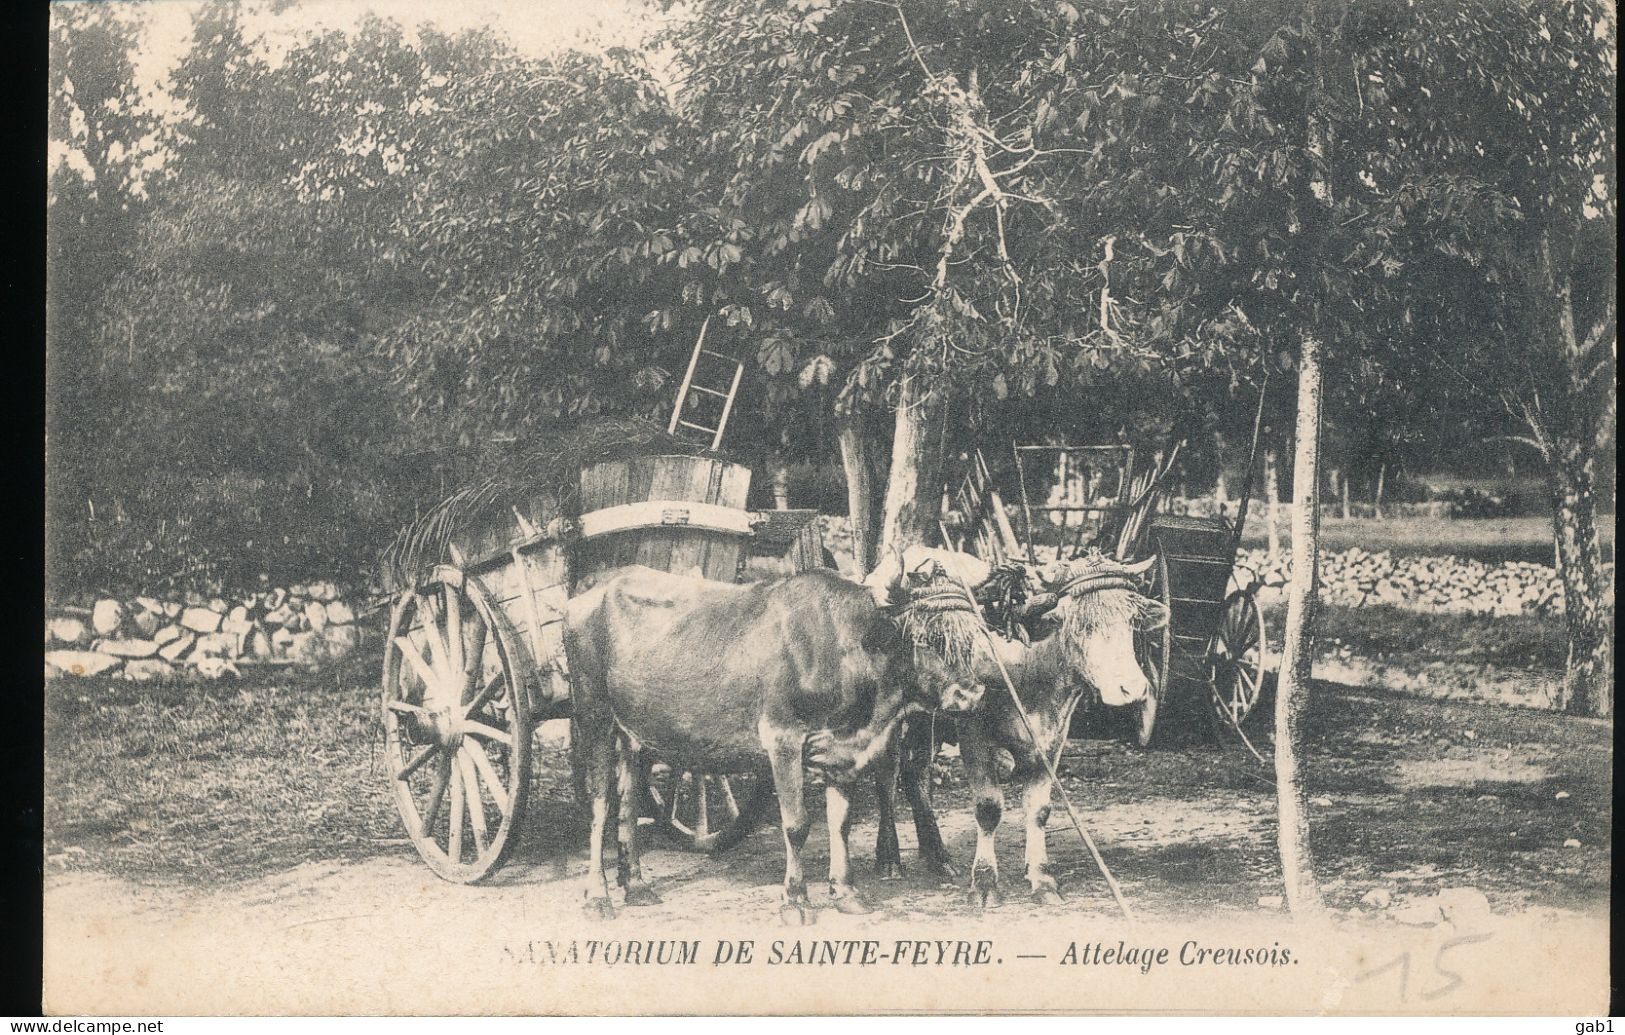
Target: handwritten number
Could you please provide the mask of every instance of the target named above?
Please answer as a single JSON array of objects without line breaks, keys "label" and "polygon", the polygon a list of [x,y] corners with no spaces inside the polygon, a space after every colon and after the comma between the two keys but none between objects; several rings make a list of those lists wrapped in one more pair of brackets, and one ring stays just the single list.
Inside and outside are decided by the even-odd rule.
[{"label": "handwritten number", "polygon": [[1362,982],[1375,977],[1398,966],[1400,972],[1399,989],[1399,1001],[1406,1001],[1408,986],[1408,977],[1410,954],[1406,952],[1396,957],[1388,963],[1382,966],[1358,975],[1356,981]]},{"label": "handwritten number", "polygon": [[1463,983],[1463,978],[1455,971],[1447,969],[1444,964],[1444,957],[1449,950],[1459,945],[1483,942],[1490,939],[1490,934],[1476,934],[1459,936],[1442,943],[1435,954],[1434,967],[1437,974],[1448,979],[1448,983],[1437,989],[1422,994],[1422,999],[1431,1001],[1446,995]]}]

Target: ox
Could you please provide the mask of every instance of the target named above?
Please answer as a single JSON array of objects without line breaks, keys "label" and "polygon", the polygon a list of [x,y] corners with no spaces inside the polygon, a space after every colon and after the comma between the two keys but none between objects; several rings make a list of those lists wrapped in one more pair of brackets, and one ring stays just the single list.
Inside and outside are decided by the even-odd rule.
[{"label": "ox", "polygon": [[628,906],[659,901],[640,874],[636,810],[643,771],[636,754],[645,747],[675,765],[716,771],[769,765],[780,805],[786,860],[781,918],[794,925],[813,922],[800,856],[810,828],[803,792],[803,762],[828,771],[826,808],[831,841],[829,879],[833,902],[843,913],[869,911],[849,882],[849,782],[888,751],[904,716],[934,707],[969,708],[980,697],[980,686],[956,682],[941,659],[913,645],[868,589],[825,571],[742,585],[709,582],[634,567],[568,602],[563,640],[572,681],[576,733],[591,800],[592,829],[585,909],[594,918],[612,917],[602,857],[610,794],[618,775],[621,789],[619,875]]},{"label": "ox", "polygon": [[[1013,776],[1022,782],[1027,875],[1033,900],[1049,906],[1063,901],[1058,884],[1049,872],[1045,828],[1053,785],[1039,752],[1057,764],[1074,711],[1091,687],[1106,705],[1129,705],[1144,698],[1150,687],[1134,653],[1134,632],[1159,628],[1168,618],[1165,606],[1137,592],[1137,580],[1151,562],[1127,566],[1092,552],[1083,559],[1061,566],[1047,579],[1049,590],[1035,597],[1020,614],[1038,637],[1028,644],[993,636],[990,641],[1014,684],[1038,740],[1035,745],[991,655],[984,647],[977,658],[976,673],[992,689],[977,712],[957,719],[961,755],[974,800],[978,834],[970,881],[970,903],[987,909],[1001,905],[994,837],[1004,809],[998,766],[998,751],[1007,750],[1014,760]],[[895,795],[899,775],[914,816],[922,862],[934,872],[951,878],[955,874],[929,800],[929,763],[936,747],[928,724],[915,721],[877,777],[879,788],[877,864],[883,876],[897,876],[902,868],[896,832]],[[960,573],[980,562],[960,555],[951,562]]]}]

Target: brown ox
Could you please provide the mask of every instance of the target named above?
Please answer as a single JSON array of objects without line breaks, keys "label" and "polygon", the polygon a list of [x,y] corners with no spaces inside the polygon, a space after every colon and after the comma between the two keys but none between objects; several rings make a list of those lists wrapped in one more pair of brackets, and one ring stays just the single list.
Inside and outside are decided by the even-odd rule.
[{"label": "brown ox", "polygon": [[618,765],[621,789],[619,878],[630,906],[659,900],[641,877],[635,804],[640,800],[638,751],[647,747],[675,766],[724,771],[769,764],[779,800],[787,862],[781,915],[788,924],[813,921],[799,855],[810,829],[803,793],[803,761],[829,772],[826,803],[831,842],[829,880],[836,906],[844,912],[868,911],[849,883],[848,848],[850,780],[887,752],[904,715],[940,706],[966,707],[981,693],[957,685],[940,658],[914,647],[867,589],[824,571],[740,586],[702,581],[634,567],[568,603],[563,640],[572,681],[576,732],[592,804],[592,828],[585,908],[590,917],[613,917],[601,849]]},{"label": "brown ox", "polygon": [[[1085,693],[1092,688],[1106,705],[1124,706],[1142,700],[1150,688],[1134,652],[1133,632],[1156,628],[1168,620],[1164,605],[1137,592],[1136,581],[1149,562],[1131,567],[1094,554],[1057,571],[1049,581],[1054,608],[1038,620],[1040,637],[1029,644],[992,637],[1037,737],[1036,747],[993,659],[985,649],[979,654],[975,672],[990,689],[978,711],[957,719],[961,755],[975,803],[978,837],[971,875],[970,902],[987,909],[1001,905],[994,837],[1004,809],[998,766],[998,751],[1008,750],[1014,761],[1013,777],[1021,781],[1026,828],[1025,861],[1033,899],[1045,905],[1062,901],[1057,881],[1049,873],[1045,828],[1051,809],[1052,782],[1039,752],[1057,764],[1074,711]],[[879,776],[877,864],[884,877],[902,872],[895,823],[895,790],[899,773],[914,816],[922,862],[935,873],[951,877],[954,873],[929,801],[929,763],[935,748],[928,724],[915,721]]]}]

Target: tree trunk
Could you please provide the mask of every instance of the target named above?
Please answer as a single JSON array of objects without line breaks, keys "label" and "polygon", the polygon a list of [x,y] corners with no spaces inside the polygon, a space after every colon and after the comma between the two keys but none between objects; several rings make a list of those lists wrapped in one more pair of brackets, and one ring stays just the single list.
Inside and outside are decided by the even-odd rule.
[{"label": "tree trunk", "polygon": [[774,467],[772,481],[772,493],[775,510],[789,510],[788,468],[781,464]]},{"label": "tree trunk", "polygon": [[1603,574],[1600,542],[1595,523],[1595,456],[1578,439],[1553,443],[1550,471],[1557,564],[1564,591],[1564,612],[1568,643],[1568,661],[1565,672],[1562,705],[1569,713],[1604,718],[1612,718],[1614,611]]},{"label": "tree trunk", "polygon": [[1341,519],[1348,520],[1351,516],[1351,483],[1348,474],[1345,470],[1341,475]]},{"label": "tree trunk", "polygon": [[1383,505],[1385,486],[1387,463],[1385,462],[1380,465],[1373,498],[1374,512],[1375,519],[1379,521],[1384,520]]},{"label": "tree trunk", "polygon": [[942,402],[931,394],[916,375],[905,378],[900,388],[898,406],[895,414],[891,454],[878,556],[885,556],[928,541],[937,522],[941,496],[941,442],[934,430]]},{"label": "tree trunk", "polygon": [[1281,548],[1279,529],[1280,496],[1278,470],[1278,459],[1276,451],[1272,448],[1265,451],[1265,473],[1267,508],[1267,546],[1269,559],[1273,560],[1279,556]]},{"label": "tree trunk", "polygon": [[851,416],[839,422],[838,439],[848,492],[848,509],[852,540],[852,556],[855,572],[860,578],[870,572],[875,564],[878,539],[876,532],[877,497],[874,477],[875,459],[871,454],[871,442],[864,432],[862,418]]},{"label": "tree trunk", "polygon": [[1306,791],[1300,775],[1300,755],[1310,695],[1318,592],[1319,478],[1319,437],[1322,378],[1320,341],[1311,334],[1301,339],[1293,483],[1296,488],[1291,513],[1292,573],[1288,591],[1285,642],[1278,677],[1275,718],[1275,763],[1279,816],[1278,840],[1287,900],[1293,914],[1319,913],[1321,903],[1312,865]]}]

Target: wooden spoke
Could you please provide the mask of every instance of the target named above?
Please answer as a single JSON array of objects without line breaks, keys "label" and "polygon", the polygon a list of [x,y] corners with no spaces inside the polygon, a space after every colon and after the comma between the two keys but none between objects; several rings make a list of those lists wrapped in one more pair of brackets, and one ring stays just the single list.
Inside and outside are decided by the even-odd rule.
[{"label": "wooden spoke", "polygon": [[493,800],[505,819],[509,816],[511,804],[505,785],[489,759],[484,752],[464,742],[462,750],[467,752],[474,766],[491,792]]},{"label": "wooden spoke", "polygon": [[740,814],[740,809],[734,794],[730,777],[725,775],[718,778],[724,797],[725,803],[729,810],[730,818],[737,818]]},{"label": "wooden spoke", "polygon": [[463,728],[464,732],[511,746],[514,744],[513,737],[509,734],[482,723],[471,721],[465,721]]},{"label": "wooden spoke", "polygon": [[507,686],[503,674],[499,671],[486,685],[468,704],[464,710],[465,716],[472,716],[500,693]]},{"label": "wooden spoke", "polygon": [[424,684],[427,689],[431,690],[440,684],[440,680],[430,664],[419,654],[415,645],[404,636],[397,636],[394,641],[401,654],[408,662],[414,672]]},{"label": "wooden spoke", "polygon": [[416,756],[397,772],[397,780],[404,780],[436,754],[439,749],[437,744],[426,747]]},{"label": "wooden spoke", "polygon": [[697,815],[695,829],[697,839],[710,834],[710,822],[709,805],[706,787],[706,774],[698,774],[694,782],[697,789]]},{"label": "wooden spoke", "polygon": [[450,758],[442,753],[435,781],[421,819],[420,836],[427,837],[432,836],[433,827],[441,806],[444,800],[452,770]]},{"label": "wooden spoke", "polygon": [[480,792],[479,779],[472,761],[464,751],[458,751],[457,762],[460,770],[462,786],[466,795],[471,829],[473,834],[476,857],[484,854],[488,843],[486,821],[483,800]]},{"label": "wooden spoke", "polygon": [[462,859],[464,812],[466,801],[461,767],[453,764],[451,770],[450,791],[451,805],[448,855],[453,863],[460,863]]},{"label": "wooden spoke", "polygon": [[457,681],[460,687],[466,684],[466,677],[463,659],[463,639],[461,597],[456,588],[448,584],[443,584],[441,588],[442,607],[444,612],[445,636],[447,651],[446,666],[448,673],[464,675],[465,678]]},{"label": "wooden spoke", "polygon": [[466,700],[479,683],[483,674],[484,654],[488,631],[483,619],[476,610],[473,616],[473,631],[465,634],[466,638],[463,642],[463,658],[462,663],[463,683],[459,700]]},{"label": "wooden spoke", "polygon": [[394,712],[414,715],[425,719],[429,718],[429,711],[423,707],[402,701],[392,701],[387,704],[389,709]]},{"label": "wooden spoke", "polygon": [[426,619],[423,624],[429,656],[428,661],[430,670],[436,675],[432,685],[444,686],[450,679],[452,671],[448,664],[449,651],[441,633],[440,624],[433,620],[434,610],[428,599],[420,596],[416,598],[419,602]]}]

